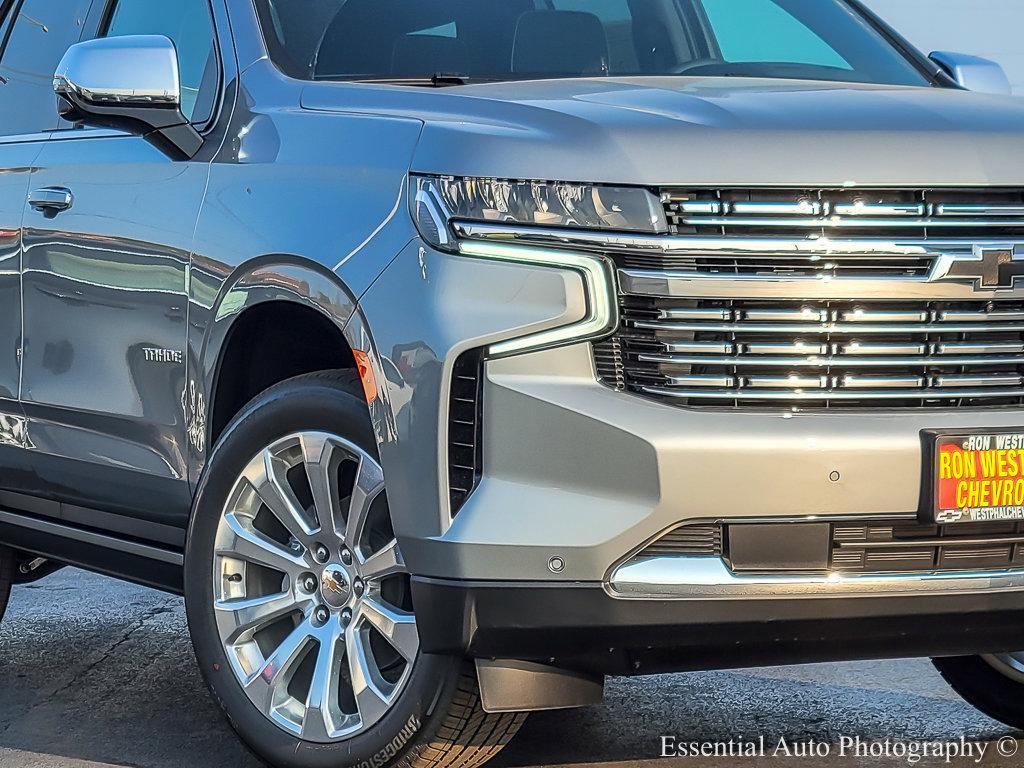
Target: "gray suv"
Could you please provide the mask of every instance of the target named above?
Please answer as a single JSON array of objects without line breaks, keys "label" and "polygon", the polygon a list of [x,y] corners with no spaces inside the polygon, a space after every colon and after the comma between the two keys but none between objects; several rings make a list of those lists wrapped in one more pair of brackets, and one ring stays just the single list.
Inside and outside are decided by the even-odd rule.
[{"label": "gray suv", "polygon": [[965,698],[1010,726],[1024,727],[1024,318],[1024,111],[993,63],[947,52],[924,56],[853,0],[0,0],[0,594],[70,564],[183,595],[198,662],[214,697],[246,744],[275,766],[477,766],[506,745],[529,711],[598,703],[605,676],[774,663],[928,654]]}]

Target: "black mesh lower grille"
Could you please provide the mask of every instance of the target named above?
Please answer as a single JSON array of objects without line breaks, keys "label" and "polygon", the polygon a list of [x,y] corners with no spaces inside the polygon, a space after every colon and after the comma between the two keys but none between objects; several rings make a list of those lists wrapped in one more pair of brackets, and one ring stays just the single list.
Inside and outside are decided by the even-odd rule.
[{"label": "black mesh lower grille", "polygon": [[[1024,568],[1024,522],[986,523],[946,526],[924,524],[910,520],[880,520],[832,523],[827,556],[828,572],[856,575],[925,572],[985,571]],[[636,558],[675,556],[721,556],[732,566],[741,565],[732,562],[729,549],[730,529],[755,523],[708,523],[679,526],[637,553]],[[759,553],[759,560],[771,562],[771,552]],[[797,527],[804,523],[794,521],[785,525]]]}]

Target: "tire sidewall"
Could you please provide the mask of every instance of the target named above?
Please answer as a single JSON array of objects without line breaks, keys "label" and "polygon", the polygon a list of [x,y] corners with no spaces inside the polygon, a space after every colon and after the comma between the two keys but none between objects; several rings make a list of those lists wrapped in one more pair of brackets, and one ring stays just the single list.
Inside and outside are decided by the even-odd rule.
[{"label": "tire sidewall", "polygon": [[934,659],[933,663],[947,682],[960,696],[977,709],[992,718],[1019,730],[1024,730],[1024,684],[1005,675],[980,656],[967,656]]},{"label": "tire sidewall", "polygon": [[338,768],[343,765],[376,768],[393,762],[411,749],[421,734],[430,732],[430,723],[454,692],[460,661],[451,657],[420,654],[394,707],[370,730],[345,741],[328,744],[306,742],[287,733],[262,714],[248,698],[234,674],[220,640],[213,607],[213,549],[218,524],[226,499],[242,470],[260,450],[278,440],[300,431],[322,431],[340,435],[376,456],[376,444],[365,403],[351,393],[347,380],[318,376],[293,380],[268,391],[249,404],[227,429],[209,459],[197,493],[187,539],[184,575],[187,620],[197,659],[206,682],[234,728],[257,754],[280,768]]}]

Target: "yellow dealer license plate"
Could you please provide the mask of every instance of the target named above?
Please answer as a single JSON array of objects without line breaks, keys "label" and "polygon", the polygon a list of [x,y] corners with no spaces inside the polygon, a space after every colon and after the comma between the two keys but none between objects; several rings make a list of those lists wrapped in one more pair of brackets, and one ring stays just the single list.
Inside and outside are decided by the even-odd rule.
[{"label": "yellow dealer license plate", "polygon": [[925,476],[922,488],[922,519],[941,524],[955,524],[1013,520],[1024,520],[1024,428],[1000,431],[956,432],[926,431],[922,434],[925,457]]}]

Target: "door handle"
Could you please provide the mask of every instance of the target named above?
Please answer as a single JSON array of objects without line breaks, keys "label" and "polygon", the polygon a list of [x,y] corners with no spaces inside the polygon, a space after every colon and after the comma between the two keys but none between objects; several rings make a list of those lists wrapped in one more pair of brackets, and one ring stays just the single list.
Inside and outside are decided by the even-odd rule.
[{"label": "door handle", "polygon": [[51,216],[71,208],[73,204],[73,196],[70,190],[60,187],[45,187],[35,190],[30,194],[28,202],[32,208],[45,214]]}]

